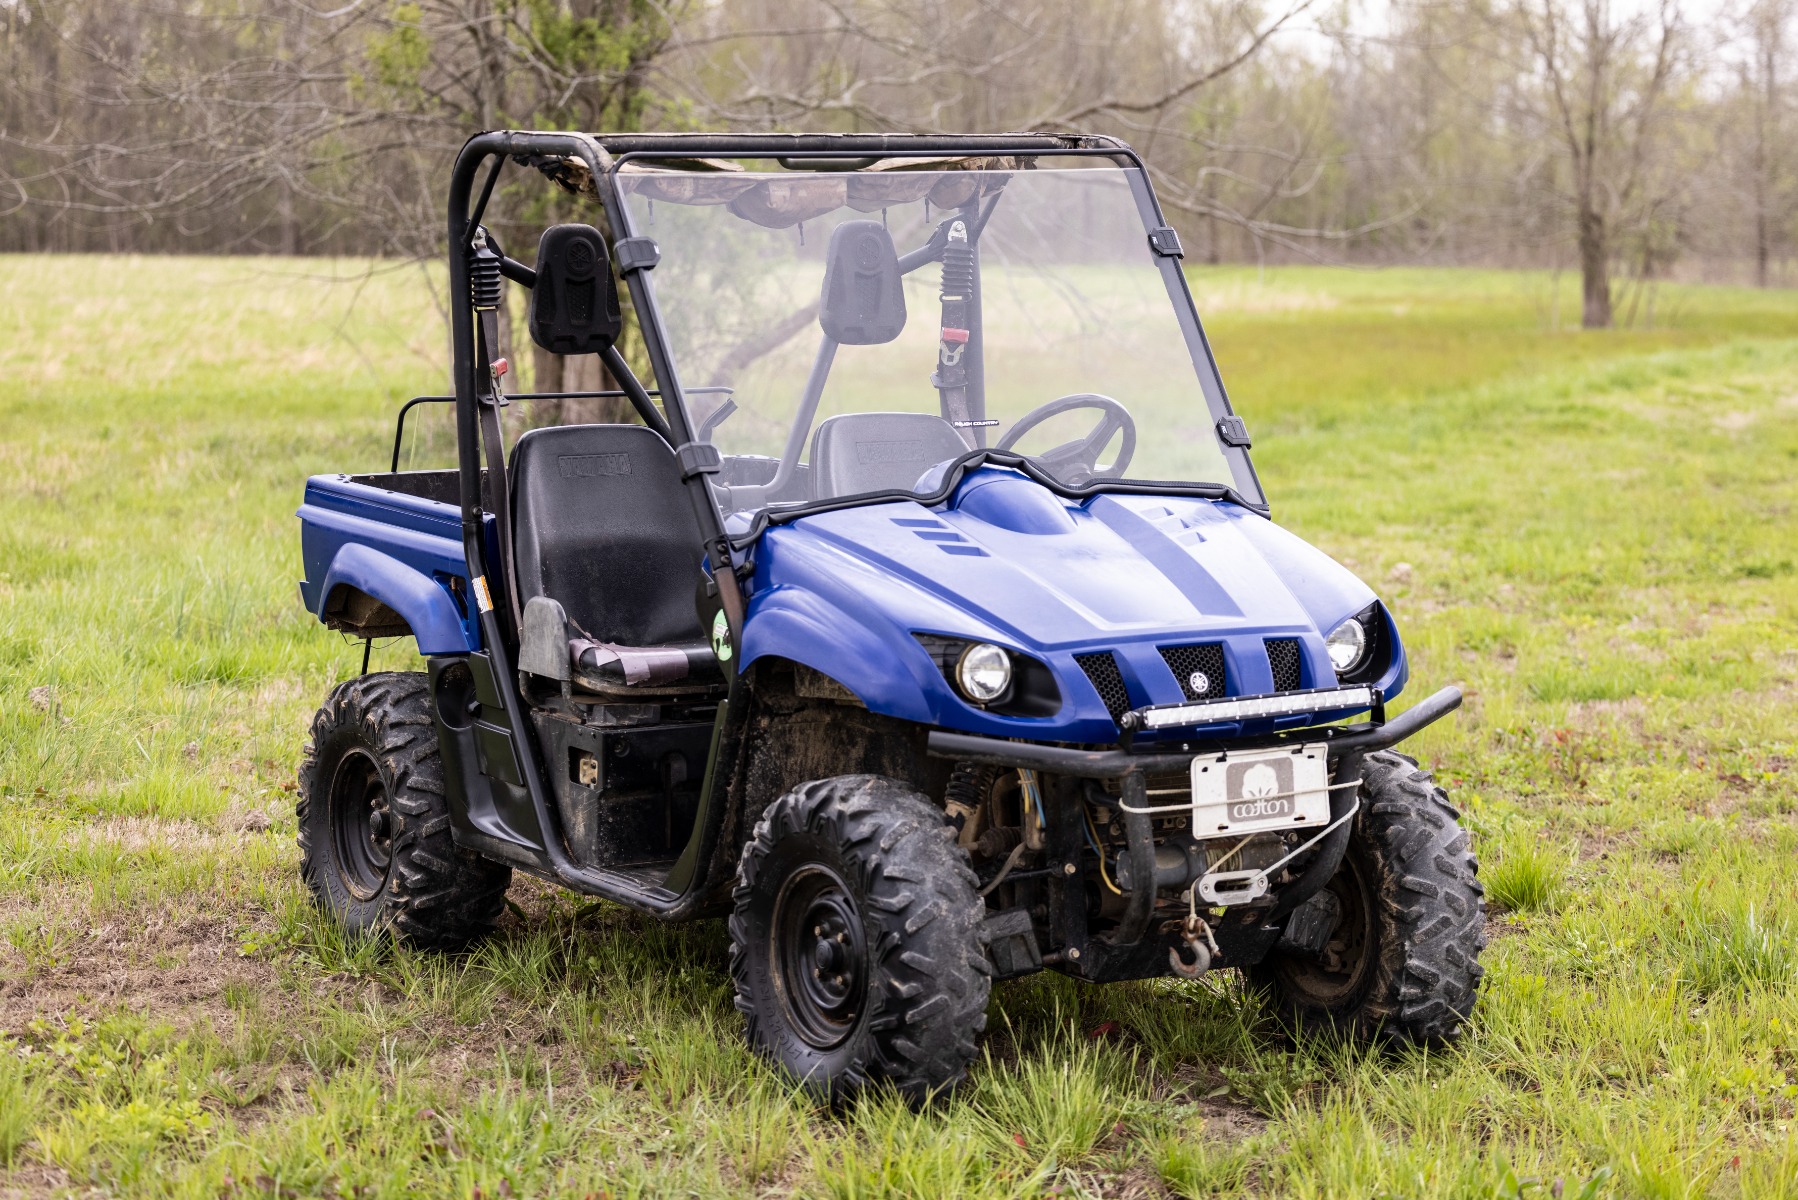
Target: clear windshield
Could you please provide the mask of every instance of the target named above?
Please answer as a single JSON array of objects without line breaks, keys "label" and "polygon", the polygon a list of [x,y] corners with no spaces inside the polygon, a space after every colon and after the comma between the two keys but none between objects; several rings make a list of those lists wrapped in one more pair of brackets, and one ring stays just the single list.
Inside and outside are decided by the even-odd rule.
[{"label": "clear windshield", "polygon": [[684,387],[730,390],[688,395],[692,421],[726,458],[717,492],[728,512],[895,490],[928,493],[940,485],[943,464],[979,446],[1016,450],[1069,487],[1116,479],[1222,484],[1256,495],[1245,457],[1220,445],[1200,375],[1126,168],[1084,166],[1067,169],[862,171],[851,174],[623,172],[617,177],[635,232],[653,237],[662,253],[653,278],[659,310]]}]

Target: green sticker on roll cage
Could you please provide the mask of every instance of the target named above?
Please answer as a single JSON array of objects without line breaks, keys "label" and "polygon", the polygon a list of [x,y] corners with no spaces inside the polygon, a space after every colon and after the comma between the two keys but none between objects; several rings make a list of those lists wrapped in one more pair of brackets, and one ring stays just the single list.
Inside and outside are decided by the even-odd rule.
[{"label": "green sticker on roll cage", "polygon": [[712,624],[711,643],[715,656],[722,662],[729,661],[733,653],[730,641],[728,621],[724,612],[721,610],[716,613]]}]

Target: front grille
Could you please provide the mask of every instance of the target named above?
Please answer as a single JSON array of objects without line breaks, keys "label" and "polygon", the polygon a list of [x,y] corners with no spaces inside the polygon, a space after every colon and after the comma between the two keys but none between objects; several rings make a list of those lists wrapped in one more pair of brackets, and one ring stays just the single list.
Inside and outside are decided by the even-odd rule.
[{"label": "front grille", "polygon": [[[1224,659],[1221,645],[1213,643],[1192,645],[1160,647],[1160,652],[1188,700],[1204,700],[1222,697],[1226,693]],[[1203,676],[1203,689],[1194,689],[1195,675]]]},{"label": "front grille", "polygon": [[1075,655],[1075,660],[1093,684],[1114,721],[1119,720],[1131,707],[1129,696],[1114,655],[1108,652]]},{"label": "front grille", "polygon": [[1302,686],[1300,642],[1296,639],[1267,639],[1265,643],[1276,692],[1281,692],[1297,690]]}]

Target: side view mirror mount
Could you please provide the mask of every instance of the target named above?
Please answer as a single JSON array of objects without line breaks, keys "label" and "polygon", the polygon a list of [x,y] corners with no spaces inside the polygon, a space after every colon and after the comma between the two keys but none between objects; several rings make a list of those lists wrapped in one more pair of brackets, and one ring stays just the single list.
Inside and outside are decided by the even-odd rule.
[{"label": "side view mirror mount", "polygon": [[585,224],[560,224],[547,229],[540,240],[529,322],[532,339],[545,350],[562,355],[599,354],[614,343],[622,331],[621,307],[604,239],[597,229]]},{"label": "side view mirror mount", "polygon": [[828,246],[819,313],[820,324],[826,337],[842,345],[874,345],[892,342],[903,332],[907,317],[900,268],[891,235],[879,221],[855,220],[842,223],[832,233]]}]

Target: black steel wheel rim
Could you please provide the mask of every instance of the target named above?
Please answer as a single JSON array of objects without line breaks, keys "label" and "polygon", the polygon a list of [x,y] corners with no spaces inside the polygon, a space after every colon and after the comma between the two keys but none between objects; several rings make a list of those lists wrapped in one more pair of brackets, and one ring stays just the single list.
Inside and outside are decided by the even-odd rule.
[{"label": "black steel wheel rim", "polygon": [[339,763],[333,779],[330,797],[330,815],[339,873],[347,889],[359,900],[371,900],[379,894],[386,882],[391,862],[392,816],[387,788],[376,763],[367,753],[353,749]]},{"label": "black steel wheel rim", "polygon": [[1341,917],[1320,959],[1294,958],[1281,966],[1289,987],[1311,1004],[1332,1009],[1354,999],[1364,987],[1377,955],[1377,938],[1374,926],[1374,900],[1367,883],[1365,870],[1352,852],[1327,886],[1336,895],[1341,906]]},{"label": "black steel wheel rim", "polygon": [[833,869],[812,862],[796,869],[785,879],[775,901],[771,931],[775,987],[788,1025],[814,1050],[831,1050],[848,1039],[865,1005],[869,976],[866,940],[858,904],[852,891]]}]

